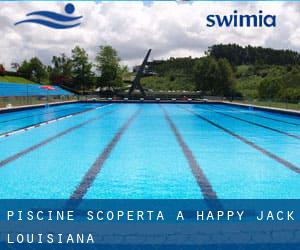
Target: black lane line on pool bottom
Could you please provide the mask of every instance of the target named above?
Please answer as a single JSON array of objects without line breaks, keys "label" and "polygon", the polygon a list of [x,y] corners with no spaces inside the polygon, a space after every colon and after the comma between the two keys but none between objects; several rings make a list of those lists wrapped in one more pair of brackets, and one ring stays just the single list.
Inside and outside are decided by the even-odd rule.
[{"label": "black lane line on pool bottom", "polygon": [[142,109],[138,109],[133,115],[131,115],[124,125],[118,131],[110,142],[105,148],[92,165],[87,172],[76,189],[70,197],[71,200],[80,200],[84,197],[88,190],[91,186],[99,173],[101,170],[105,162],[114,148],[120,140],[122,136],[135,119],[140,113]]},{"label": "black lane line on pool bottom", "polygon": [[244,119],[228,114],[208,108],[205,108],[205,109],[216,113],[221,115],[235,119],[249,124],[264,128],[269,130],[275,132],[288,136],[292,138],[300,140],[300,136],[295,135],[281,130],[277,129],[261,124]]},{"label": "black lane line on pool bottom", "polygon": [[222,127],[222,126],[191,110],[182,107],[180,107],[186,111],[191,113],[197,117],[220,129],[239,140],[246,144],[250,146],[267,156],[276,161],[285,167],[293,171],[298,174],[300,174],[300,168],[286,160],[270,152],[254,143],[239,135],[226,128]]},{"label": "black lane line on pool bottom", "polygon": [[164,116],[167,122],[175,136],[186,158],[191,169],[192,173],[195,178],[197,183],[200,188],[203,195],[204,199],[210,200],[214,199],[218,199],[217,195],[205,174],[200,166],[194,157],[192,152],[188,146],[185,142],[175,124],[171,119],[168,113],[165,108],[160,105],[161,108],[164,114]]},{"label": "black lane line on pool bottom", "polygon": [[15,132],[22,131],[26,131],[31,128],[36,128],[41,126],[42,125],[52,123],[52,122],[60,120],[64,118],[78,115],[95,110],[101,107],[109,106],[111,104],[108,104],[101,106],[77,112],[66,115],[56,118],[46,121],[44,121],[39,123],[33,124],[20,128],[6,132],[0,134],[0,138],[5,137],[7,137],[15,133]]},{"label": "black lane line on pool bottom", "polygon": [[84,122],[72,127],[57,134],[48,138],[49,139],[44,140],[41,142],[32,146],[13,155],[1,161],[0,162],[0,168],[1,168],[10,163],[39,148],[61,137],[90,123],[100,119],[103,117],[112,113],[116,111],[109,111],[104,113],[99,116],[92,118]]},{"label": "black lane line on pool bottom", "polygon": [[[300,124],[296,123],[289,122],[274,118],[271,118],[263,115],[255,114],[247,112],[248,113],[245,113],[243,114],[255,116],[271,120],[287,124],[298,126],[300,126]],[[236,112],[234,111],[238,111],[238,110],[226,107],[227,108],[230,110]],[[213,106],[218,107],[215,105],[210,105]]]},{"label": "black lane line on pool bottom", "polygon": [[256,114],[246,113],[247,115],[251,115],[267,119],[283,123],[297,126],[300,126],[300,124],[296,123],[289,122],[278,119],[272,118],[265,116]]}]

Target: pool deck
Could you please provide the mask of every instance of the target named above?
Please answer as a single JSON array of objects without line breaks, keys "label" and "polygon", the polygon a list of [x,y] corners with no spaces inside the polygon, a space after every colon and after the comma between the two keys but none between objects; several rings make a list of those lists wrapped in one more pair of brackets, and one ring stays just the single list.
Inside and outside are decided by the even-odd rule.
[{"label": "pool deck", "polygon": [[232,105],[236,106],[249,108],[250,107],[254,108],[258,110],[268,111],[280,113],[293,115],[300,116],[300,111],[289,109],[278,108],[266,106],[262,106],[249,104],[245,104],[236,102],[223,101],[219,103],[221,103],[225,104]]},{"label": "pool deck", "polygon": [[96,102],[109,103],[152,103],[173,104],[224,104],[241,107],[248,108],[250,107],[258,110],[267,111],[284,114],[292,115],[296,116],[300,116],[300,111],[289,109],[278,108],[265,106],[261,106],[249,104],[246,104],[221,100],[102,100],[100,101],[88,100],[86,101],[79,101],[82,102],[92,102],[98,103]]},{"label": "pool deck", "polygon": [[[241,107],[248,108],[250,107],[258,110],[267,111],[285,114],[297,116],[300,116],[300,111],[289,109],[278,108],[266,106],[261,106],[236,102],[233,102],[221,100],[120,100],[106,99],[101,100],[97,100],[75,101],[71,101],[57,102],[49,103],[49,106],[54,106],[66,104],[79,103],[136,103],[154,103],[177,104],[205,104],[203,103],[210,104],[224,104]],[[24,106],[20,106],[8,108],[0,108],[0,114],[3,113],[18,111],[29,109],[38,108],[45,106],[45,102],[44,104],[28,105]]]},{"label": "pool deck", "polygon": [[[41,104],[28,105],[18,106],[13,106],[9,108],[0,108],[0,114],[2,113],[6,113],[11,112],[24,110],[29,109],[31,109],[43,107],[47,104],[45,103]],[[56,102],[50,103],[47,105],[51,106],[54,106],[66,104],[78,103],[78,101],[65,101],[63,102]]]}]

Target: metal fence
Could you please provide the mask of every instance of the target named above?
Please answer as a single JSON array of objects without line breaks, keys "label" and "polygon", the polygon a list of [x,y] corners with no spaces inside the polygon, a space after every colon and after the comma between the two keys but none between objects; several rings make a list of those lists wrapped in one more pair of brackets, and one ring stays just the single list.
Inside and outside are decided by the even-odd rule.
[{"label": "metal fence", "polygon": [[234,99],[229,101],[232,101],[237,102],[242,104],[246,104],[259,106],[263,106],[276,108],[287,109],[297,110],[300,111],[300,100],[293,100],[295,101],[285,100],[267,99],[248,99],[236,98],[232,98]]},{"label": "metal fence", "polygon": [[[162,100],[177,101],[223,101],[232,102],[250,105],[271,107],[284,109],[288,109],[300,111],[300,102],[294,102],[278,100],[263,99],[254,99],[228,98],[213,96],[187,95],[187,93],[183,93],[180,95],[172,95],[169,93],[159,93],[161,94],[148,96],[142,99],[141,96],[132,96],[132,99],[137,100],[151,100],[158,101]],[[89,101],[87,100],[102,101],[123,100],[127,101],[129,99],[125,97],[107,97],[96,95],[82,95],[78,96],[74,95],[61,95],[57,96],[53,95],[48,95],[48,99],[46,95],[44,96],[18,96],[0,97],[0,108],[8,108],[13,107],[40,104],[52,103],[56,102],[75,101]]]},{"label": "metal fence", "polygon": [[0,97],[0,108],[9,108],[18,106],[22,106],[33,105],[50,103],[61,102],[67,101],[78,100],[78,97],[76,96],[69,95],[65,96],[61,95],[62,96],[21,96],[15,97],[17,96],[4,97]]}]

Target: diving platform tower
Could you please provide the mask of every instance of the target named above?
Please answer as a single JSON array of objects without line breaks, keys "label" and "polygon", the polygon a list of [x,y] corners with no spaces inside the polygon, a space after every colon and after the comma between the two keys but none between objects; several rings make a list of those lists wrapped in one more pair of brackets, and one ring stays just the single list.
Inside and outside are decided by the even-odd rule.
[{"label": "diving platform tower", "polygon": [[128,97],[131,97],[132,93],[135,89],[139,90],[143,97],[147,96],[143,88],[140,83],[141,77],[142,77],[144,73],[145,67],[147,64],[151,51],[151,49],[149,49],[143,61],[141,66],[140,66],[134,79],[128,93]]}]

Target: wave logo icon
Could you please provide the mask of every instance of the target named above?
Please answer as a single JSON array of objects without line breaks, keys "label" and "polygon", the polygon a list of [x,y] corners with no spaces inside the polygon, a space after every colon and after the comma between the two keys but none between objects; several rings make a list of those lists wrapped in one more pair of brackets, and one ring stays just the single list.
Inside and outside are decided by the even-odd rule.
[{"label": "wave logo icon", "polygon": [[[67,29],[76,27],[80,25],[81,23],[77,21],[83,17],[81,16],[70,16],[74,13],[75,9],[74,5],[70,3],[68,3],[65,7],[64,9],[66,14],[62,14],[54,12],[48,11],[37,11],[29,13],[25,16],[32,17],[34,17],[32,19],[28,19],[17,22],[15,25],[18,25],[26,23],[33,23],[55,29]],[[45,18],[47,19],[42,19]]]}]

